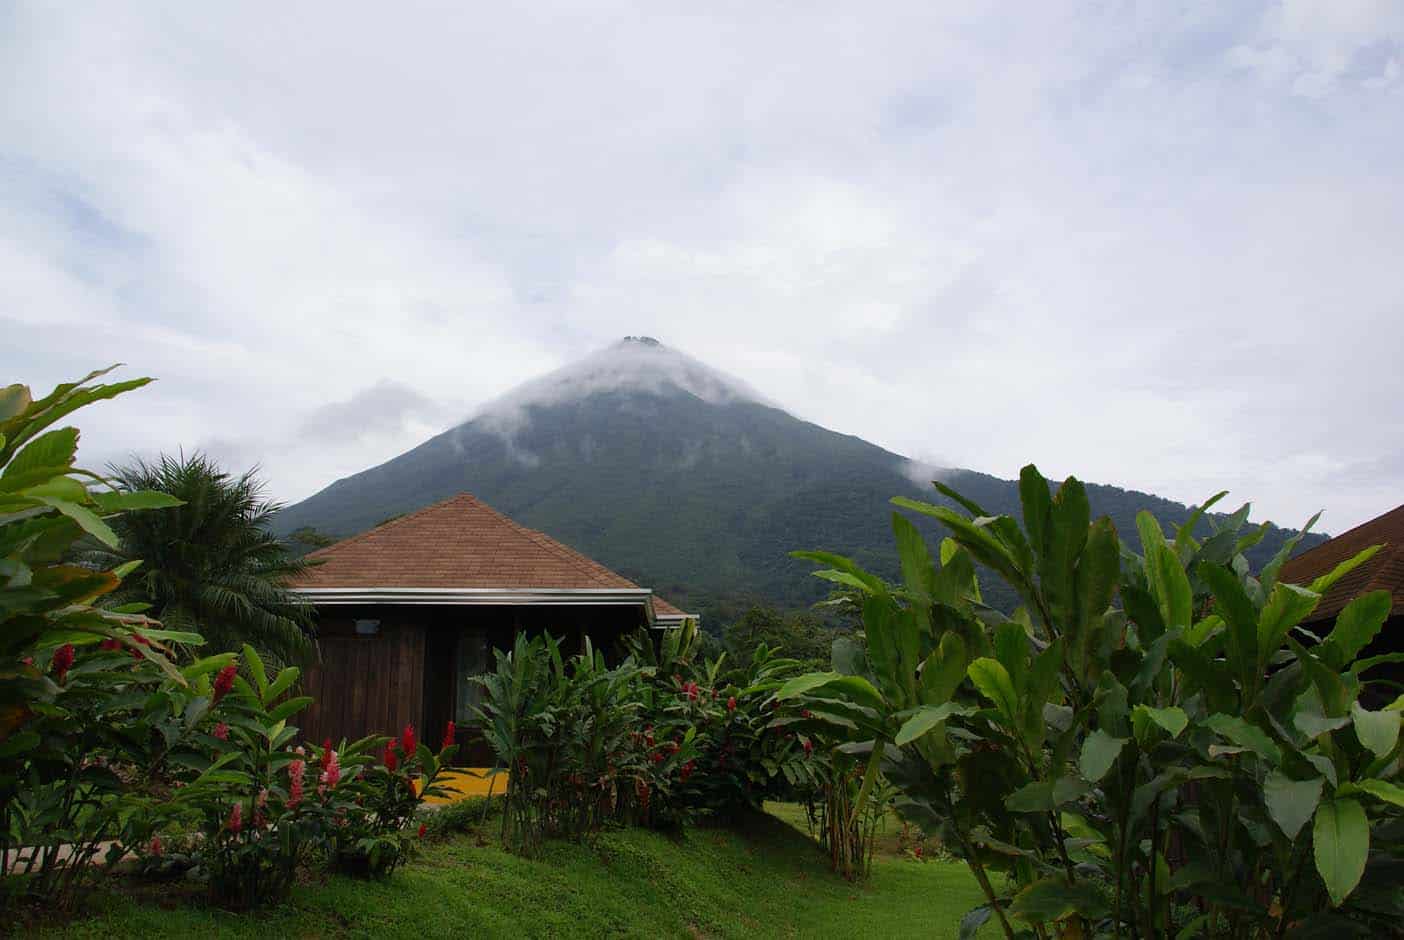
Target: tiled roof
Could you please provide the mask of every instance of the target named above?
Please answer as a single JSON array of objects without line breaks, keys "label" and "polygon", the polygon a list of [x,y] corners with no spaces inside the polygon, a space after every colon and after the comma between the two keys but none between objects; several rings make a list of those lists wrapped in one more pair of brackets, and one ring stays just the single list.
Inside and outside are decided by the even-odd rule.
[{"label": "tiled roof", "polygon": [[509,588],[566,589],[635,588],[639,586],[540,532],[523,527],[468,494],[461,494],[390,521],[310,554],[307,558],[321,562],[289,585],[295,588],[350,587],[442,588]]},{"label": "tiled roof", "polygon": [[[289,584],[293,588],[593,589],[640,589],[636,584],[553,538],[518,524],[465,492],[431,505],[309,554],[308,558],[319,562]],[[657,596],[652,597],[655,613],[669,616],[683,613]]]},{"label": "tiled roof", "polygon": [[1376,545],[1385,545],[1375,556],[1349,573],[1327,591],[1308,622],[1318,621],[1334,617],[1351,599],[1363,593],[1382,589],[1390,591],[1393,597],[1392,614],[1404,614],[1404,504],[1393,510],[1310,549],[1286,563],[1280,574],[1280,580],[1304,585],[1367,548]]}]

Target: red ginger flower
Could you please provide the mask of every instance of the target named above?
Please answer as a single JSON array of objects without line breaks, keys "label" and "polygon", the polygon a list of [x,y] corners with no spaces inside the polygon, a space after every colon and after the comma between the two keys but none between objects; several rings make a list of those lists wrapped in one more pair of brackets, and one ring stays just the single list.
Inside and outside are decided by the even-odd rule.
[{"label": "red ginger flower", "polygon": [[113,638],[106,638],[100,642],[99,649],[105,651],[120,651],[123,645],[119,639]]},{"label": "red ginger flower", "polygon": [[217,739],[227,741],[229,734],[228,726],[225,722],[221,721],[216,724],[213,734]]},{"label": "red ginger flower", "polygon": [[398,767],[398,759],[395,753],[397,741],[392,738],[385,746],[383,757],[383,764],[389,771],[394,772]]},{"label": "red ginger flower", "polygon": [[450,719],[447,723],[441,746],[441,749],[447,748],[455,744],[456,730],[455,722]]},{"label": "red ginger flower", "polygon": [[73,664],[75,657],[75,649],[72,643],[66,643],[54,651],[51,664],[58,682],[63,683],[67,673]]},{"label": "red ginger flower", "polygon": [[319,778],[319,793],[328,788],[334,788],[339,781],[341,773],[337,753],[329,747],[323,753],[323,770]]},{"label": "red ginger flower", "polygon": [[805,739],[802,743],[803,748],[807,756],[813,752],[813,744],[811,740]]},{"label": "red ginger flower", "polygon": [[413,758],[416,750],[416,733],[413,724],[407,724],[402,732],[401,741],[401,747],[407,761]]},{"label": "red ginger flower", "polygon": [[305,762],[300,759],[294,759],[288,764],[289,786],[289,797],[287,803],[288,808],[294,808],[302,801],[304,794],[304,780],[306,768]]},{"label": "red ginger flower", "polygon": [[254,828],[259,829],[263,828],[266,824],[266,812],[268,797],[268,790],[265,788],[259,791],[254,808],[252,821]]},{"label": "red ginger flower", "polygon": [[727,701],[727,706],[728,712],[734,712],[737,708],[737,700],[735,696],[730,696]]},{"label": "red ginger flower", "polygon": [[418,838],[422,839],[425,837],[427,830],[426,824],[421,823],[418,829]]},{"label": "red ginger flower", "polygon": [[329,737],[324,740],[322,747],[322,754],[320,760],[322,769],[325,771],[329,764],[335,757],[332,747],[331,739]]},{"label": "red ginger flower", "polygon": [[232,833],[238,834],[243,829],[242,810],[242,802],[235,802],[232,807],[225,827]]},{"label": "red ginger flower", "polygon": [[237,665],[230,663],[221,669],[214,680],[213,687],[212,704],[216,704],[231,691],[237,671]]},{"label": "red ginger flower", "polygon": [[162,844],[159,836],[153,836],[150,842],[148,851],[151,856],[159,858],[162,854]]}]

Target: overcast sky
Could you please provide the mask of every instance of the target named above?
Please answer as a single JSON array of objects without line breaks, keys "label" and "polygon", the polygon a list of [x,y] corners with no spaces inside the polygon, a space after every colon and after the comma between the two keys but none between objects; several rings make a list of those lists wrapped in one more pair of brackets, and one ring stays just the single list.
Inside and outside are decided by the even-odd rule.
[{"label": "overcast sky", "polygon": [[45,387],[115,360],[158,384],[83,414],[87,465],[129,452],[205,448],[234,464],[262,463],[274,494],[290,501],[411,447],[516,384],[630,334],[648,334],[737,376],[795,414],[920,459],[1013,477],[1022,463],[1194,501],[1222,487],[1284,525],[1326,508],[1321,527],[1334,533],[1404,502],[1404,8],[1398,0],[1265,3],[875,3],[187,4],[0,3],[0,378]]}]

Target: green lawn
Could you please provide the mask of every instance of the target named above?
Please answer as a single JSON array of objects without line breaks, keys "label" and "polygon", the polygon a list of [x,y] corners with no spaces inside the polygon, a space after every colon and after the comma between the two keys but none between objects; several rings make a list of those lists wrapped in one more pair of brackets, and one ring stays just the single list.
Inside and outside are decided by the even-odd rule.
[{"label": "green lawn", "polygon": [[34,932],[40,937],[378,937],[605,937],[956,937],[960,915],[980,901],[977,887],[961,865],[879,857],[870,881],[854,886],[832,876],[810,838],[775,815],[764,815],[732,829],[692,828],[681,841],[639,830],[605,833],[592,847],[553,843],[542,860],[526,862],[465,834],[426,848],[419,859],[382,884],[337,877],[298,888],[289,904],[273,912],[242,916],[207,910],[187,900],[164,896],[139,900],[115,893],[93,899],[94,913],[67,926]]}]

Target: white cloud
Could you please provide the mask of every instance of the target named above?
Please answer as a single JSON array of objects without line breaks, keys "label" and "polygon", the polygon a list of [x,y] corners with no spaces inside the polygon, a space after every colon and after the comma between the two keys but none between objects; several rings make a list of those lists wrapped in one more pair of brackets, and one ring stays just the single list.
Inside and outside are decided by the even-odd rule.
[{"label": "white cloud", "polygon": [[[1009,476],[1024,462],[1194,501],[1224,486],[1286,522],[1327,506],[1326,527],[1338,530],[1399,502],[1400,467],[1379,457],[1404,430],[1396,356],[1404,338],[1396,281],[1404,176],[1398,166],[1404,14],[1395,2],[1288,2],[1194,7],[1037,4],[1012,17],[931,5],[813,5],[801,16],[751,5],[698,9],[602,2],[451,12],[405,3],[391,13],[334,6],[190,11],[153,5],[13,6],[0,15],[0,257],[0,362],[7,374],[41,386],[118,359],[163,381],[95,414],[84,434],[91,460],[205,443],[262,466],[286,500],[403,450],[519,384],[630,334],[657,335],[799,415],[908,453]],[[360,407],[377,407],[385,422],[311,442],[307,428]]]}]

